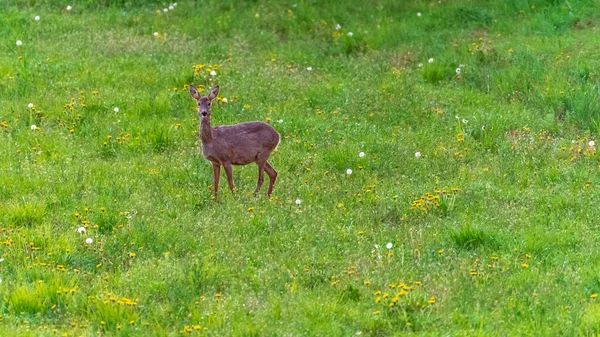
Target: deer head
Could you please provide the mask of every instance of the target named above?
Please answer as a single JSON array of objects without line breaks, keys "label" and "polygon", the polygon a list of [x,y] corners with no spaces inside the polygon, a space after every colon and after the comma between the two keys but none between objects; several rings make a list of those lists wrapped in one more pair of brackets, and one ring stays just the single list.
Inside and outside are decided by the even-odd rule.
[{"label": "deer head", "polygon": [[196,99],[198,107],[197,111],[200,118],[210,118],[212,101],[217,97],[219,90],[219,85],[215,86],[210,92],[209,97],[201,97],[198,91],[194,86],[190,85],[190,93],[194,99]]}]

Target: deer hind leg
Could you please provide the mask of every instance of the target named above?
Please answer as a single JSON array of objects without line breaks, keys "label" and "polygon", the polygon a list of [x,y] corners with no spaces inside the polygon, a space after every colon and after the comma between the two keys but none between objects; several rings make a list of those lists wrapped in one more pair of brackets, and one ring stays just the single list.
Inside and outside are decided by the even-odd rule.
[{"label": "deer hind leg", "polygon": [[218,190],[220,175],[220,165],[215,163],[213,163],[214,179],[214,195],[216,199],[217,197]]},{"label": "deer hind leg", "polygon": [[258,171],[258,178],[256,190],[255,190],[254,194],[255,198],[256,196],[260,190],[264,181],[264,176],[266,160],[259,160],[261,161],[257,161]]},{"label": "deer hind leg", "polygon": [[268,162],[266,162],[264,167],[264,171],[269,175],[270,182],[269,180],[269,187],[267,193],[268,196],[270,197],[273,190],[274,185],[278,174]]},{"label": "deer hind leg", "polygon": [[234,184],[232,174],[232,167],[231,163],[224,163],[223,166],[225,170],[227,177],[228,184],[232,193],[233,195],[234,193]]}]

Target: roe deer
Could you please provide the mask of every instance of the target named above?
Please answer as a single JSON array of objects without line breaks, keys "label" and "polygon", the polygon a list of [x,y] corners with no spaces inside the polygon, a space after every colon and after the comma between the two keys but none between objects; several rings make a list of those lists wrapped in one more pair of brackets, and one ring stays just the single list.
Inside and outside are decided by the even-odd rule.
[{"label": "roe deer", "polygon": [[270,196],[278,174],[267,161],[271,153],[279,144],[280,136],[271,126],[262,122],[249,122],[228,126],[219,126],[211,129],[210,121],[212,101],[216,98],[219,92],[219,86],[214,87],[207,97],[201,97],[196,88],[190,85],[190,93],[197,102],[200,121],[200,135],[202,146],[202,153],[205,158],[212,163],[214,172],[214,196],[217,197],[221,166],[224,167],[232,194],[234,193],[234,185],[232,175],[232,165],[245,165],[256,162],[258,166],[258,180],[254,196],[259,192],[264,180],[264,173],[268,173],[270,181],[267,195]]}]

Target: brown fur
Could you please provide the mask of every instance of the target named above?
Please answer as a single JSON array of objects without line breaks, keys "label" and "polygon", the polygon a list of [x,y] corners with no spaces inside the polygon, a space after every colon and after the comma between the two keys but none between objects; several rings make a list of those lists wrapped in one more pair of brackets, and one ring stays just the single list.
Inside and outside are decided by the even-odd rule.
[{"label": "brown fur", "polygon": [[234,194],[234,187],[232,175],[232,165],[245,165],[257,162],[259,174],[255,195],[259,192],[264,180],[264,173],[266,172],[270,180],[267,196],[271,195],[275,181],[277,177],[277,173],[267,161],[271,153],[278,145],[280,138],[278,133],[268,124],[260,122],[250,122],[212,128],[210,124],[211,103],[217,96],[219,89],[218,85],[212,89],[208,97],[201,97],[195,87],[190,86],[190,94],[198,101],[198,112],[200,119],[200,135],[202,143],[202,155],[213,164],[214,176],[214,193],[217,197],[221,165],[225,169],[230,189]]}]

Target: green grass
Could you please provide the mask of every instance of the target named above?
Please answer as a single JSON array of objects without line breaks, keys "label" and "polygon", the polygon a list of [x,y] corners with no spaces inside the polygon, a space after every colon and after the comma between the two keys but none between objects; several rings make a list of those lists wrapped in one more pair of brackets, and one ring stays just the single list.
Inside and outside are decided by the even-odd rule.
[{"label": "green grass", "polygon": [[[180,1],[175,9],[164,14],[165,3],[155,1],[113,0],[93,1],[8,0],[0,2],[0,255],[1,336],[174,336],[182,334],[218,336],[389,336],[394,335],[447,336],[588,336],[600,334],[599,231],[600,161],[596,151],[600,131],[598,37],[599,3],[585,0],[429,1]],[[283,138],[270,160],[279,175],[272,199],[252,197],[257,177],[255,165],[233,168],[238,194],[232,197],[222,177],[219,201],[212,200],[212,166],[201,156],[195,103],[185,88],[191,83],[206,90],[219,83],[222,101],[212,107],[213,126],[256,120],[269,122]]]}]

